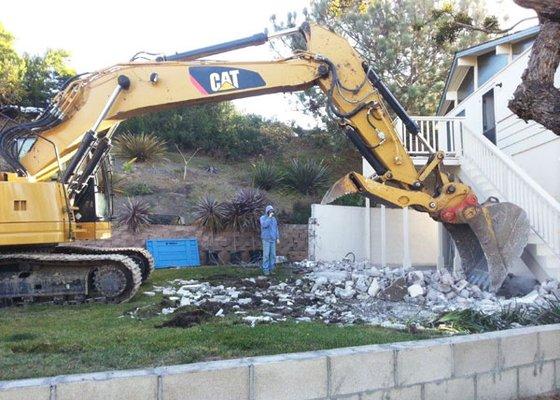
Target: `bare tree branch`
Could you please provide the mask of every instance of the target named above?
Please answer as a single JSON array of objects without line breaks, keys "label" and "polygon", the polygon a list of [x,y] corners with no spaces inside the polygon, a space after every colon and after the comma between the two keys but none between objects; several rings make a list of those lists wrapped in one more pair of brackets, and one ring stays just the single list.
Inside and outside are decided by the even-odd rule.
[{"label": "bare tree branch", "polygon": [[474,31],[478,31],[489,34],[503,34],[509,32],[522,23],[526,21],[539,18],[535,16],[531,17],[524,18],[518,21],[513,25],[507,28],[503,29],[496,29],[481,27],[476,26],[455,21],[454,24],[463,28],[469,29]]}]

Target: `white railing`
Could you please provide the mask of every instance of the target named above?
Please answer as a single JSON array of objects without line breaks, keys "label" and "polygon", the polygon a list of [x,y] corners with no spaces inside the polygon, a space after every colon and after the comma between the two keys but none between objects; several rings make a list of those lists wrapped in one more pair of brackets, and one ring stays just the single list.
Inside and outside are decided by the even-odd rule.
[{"label": "white railing", "polygon": [[431,152],[443,150],[447,158],[456,158],[460,156],[462,152],[462,147],[461,138],[462,132],[461,130],[463,117],[431,117],[413,116],[412,118],[418,125],[420,129],[419,135],[423,137],[430,146],[430,149],[416,137],[407,133],[405,126],[398,118],[395,122],[395,126],[398,134],[401,140],[408,152],[412,157],[427,157]]},{"label": "white railing", "polygon": [[481,134],[474,133],[464,126],[462,128],[463,162],[469,162],[479,169],[502,196],[502,200],[506,200],[518,205],[527,212],[531,225],[534,231],[552,251],[556,255],[560,258],[560,204],[514,162],[510,157],[506,155]]},{"label": "white railing", "polygon": [[556,256],[560,257],[560,203],[549,194],[525,172],[508,156],[500,150],[481,134],[474,133],[463,125],[464,117],[433,117],[411,116],[420,128],[420,133],[429,144],[429,148],[415,137],[407,133],[406,129],[400,120],[395,120],[395,127],[406,149],[412,157],[426,157],[432,152],[438,150],[444,151],[446,158],[454,158],[459,159],[461,163],[469,162],[480,171],[499,194],[502,201],[508,201],[518,205],[527,212],[533,230],[551,250]]}]

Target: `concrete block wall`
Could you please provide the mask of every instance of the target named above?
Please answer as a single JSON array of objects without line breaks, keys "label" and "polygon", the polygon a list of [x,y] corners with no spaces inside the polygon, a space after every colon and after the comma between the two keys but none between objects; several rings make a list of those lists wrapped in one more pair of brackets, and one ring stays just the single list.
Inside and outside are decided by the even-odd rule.
[{"label": "concrete block wall", "polygon": [[460,400],[498,400],[523,399],[560,390],[560,324],[481,334],[412,342],[364,346],[321,351],[240,359],[138,370],[62,376],[50,378],[10,381],[0,381],[0,400],[92,400],[96,399],[111,400],[137,399],[142,400],[199,400],[208,399],[231,400],[343,400],[433,400],[447,399]]},{"label": "concrete block wall", "polygon": [[[129,232],[123,227],[114,227],[111,239],[105,240],[76,242],[80,245],[108,247],[144,247],[147,239],[194,237],[198,239],[201,263],[205,263],[204,250],[211,249],[218,252],[220,259],[224,262],[230,262],[230,252],[241,251],[244,260],[249,262],[249,251],[262,249],[259,233],[240,233],[234,238],[232,232],[225,232],[217,234],[212,238],[210,234],[202,231],[199,227],[191,225],[150,225],[138,233]],[[300,261],[307,258],[308,246],[308,225],[280,224],[280,243],[277,248],[277,254],[287,257],[289,261]]]}]

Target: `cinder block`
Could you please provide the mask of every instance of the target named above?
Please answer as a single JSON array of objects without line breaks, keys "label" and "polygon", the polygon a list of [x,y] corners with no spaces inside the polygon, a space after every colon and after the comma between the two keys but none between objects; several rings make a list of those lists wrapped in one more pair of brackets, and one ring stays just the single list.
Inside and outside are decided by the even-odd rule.
[{"label": "cinder block", "polygon": [[549,360],[560,359],[560,330],[556,330],[554,331],[545,331],[539,333],[539,339],[540,345],[539,352],[540,352],[539,356],[543,358],[543,360]]},{"label": "cinder block", "polygon": [[537,345],[538,341],[536,333],[532,333],[526,334],[505,337],[501,339],[501,352],[503,361],[502,368],[508,368],[528,364],[535,362],[537,351]]},{"label": "cinder block", "polygon": [[29,387],[13,388],[4,390],[0,390],[0,400],[31,400],[29,399],[38,400],[50,400],[50,386],[40,386],[38,387]]},{"label": "cinder block", "polygon": [[477,376],[477,392],[478,400],[504,400],[517,399],[517,369],[506,370],[499,373],[490,373]]},{"label": "cinder block", "polygon": [[443,381],[439,383],[429,383],[425,385],[425,400],[454,399],[468,400],[475,399],[475,387],[474,378],[462,378]]},{"label": "cinder block", "polygon": [[555,381],[554,362],[549,362],[547,363],[541,363],[534,366],[523,367],[519,369],[519,397],[523,398],[543,394],[549,393],[555,390]]},{"label": "cinder block", "polygon": [[241,366],[240,367],[213,369],[208,370],[190,371],[175,374],[163,375],[162,379],[164,400],[202,400],[211,399],[234,400],[249,399],[249,366]]},{"label": "cinder block", "polygon": [[493,371],[498,368],[499,356],[499,344],[497,339],[488,339],[486,340],[466,341],[453,344],[454,373],[457,377]]},{"label": "cinder block", "polygon": [[309,399],[322,398],[327,396],[327,357],[319,357],[308,359],[288,359],[284,361],[256,363],[254,366],[254,386],[255,400],[305,400]]},{"label": "cinder block", "polygon": [[449,378],[452,376],[453,364],[452,350],[449,344],[444,344],[440,345],[431,345],[428,347],[422,347],[397,350],[397,385],[401,386]]},{"label": "cinder block", "polygon": [[157,376],[137,376],[135,377],[110,379],[99,381],[91,380],[71,382],[64,382],[56,384],[56,399],[59,400],[126,400],[130,399],[147,400],[157,400]]},{"label": "cinder block", "polygon": [[361,400],[421,400],[422,397],[421,392],[421,385],[417,385],[408,387],[389,390],[370,393],[361,395]]},{"label": "cinder block", "polygon": [[391,350],[377,351],[373,351],[353,353],[341,355],[330,356],[331,368],[331,394],[335,395],[355,393],[371,390],[382,389],[394,386],[394,352]]}]

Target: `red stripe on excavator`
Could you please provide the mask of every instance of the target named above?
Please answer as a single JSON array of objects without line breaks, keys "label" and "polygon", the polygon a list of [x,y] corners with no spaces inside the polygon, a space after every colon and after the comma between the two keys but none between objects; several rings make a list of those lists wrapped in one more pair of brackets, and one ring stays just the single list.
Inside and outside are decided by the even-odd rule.
[{"label": "red stripe on excavator", "polygon": [[207,95],[208,93],[204,88],[193,76],[189,74],[189,77],[191,82],[200,93],[204,95]]}]

